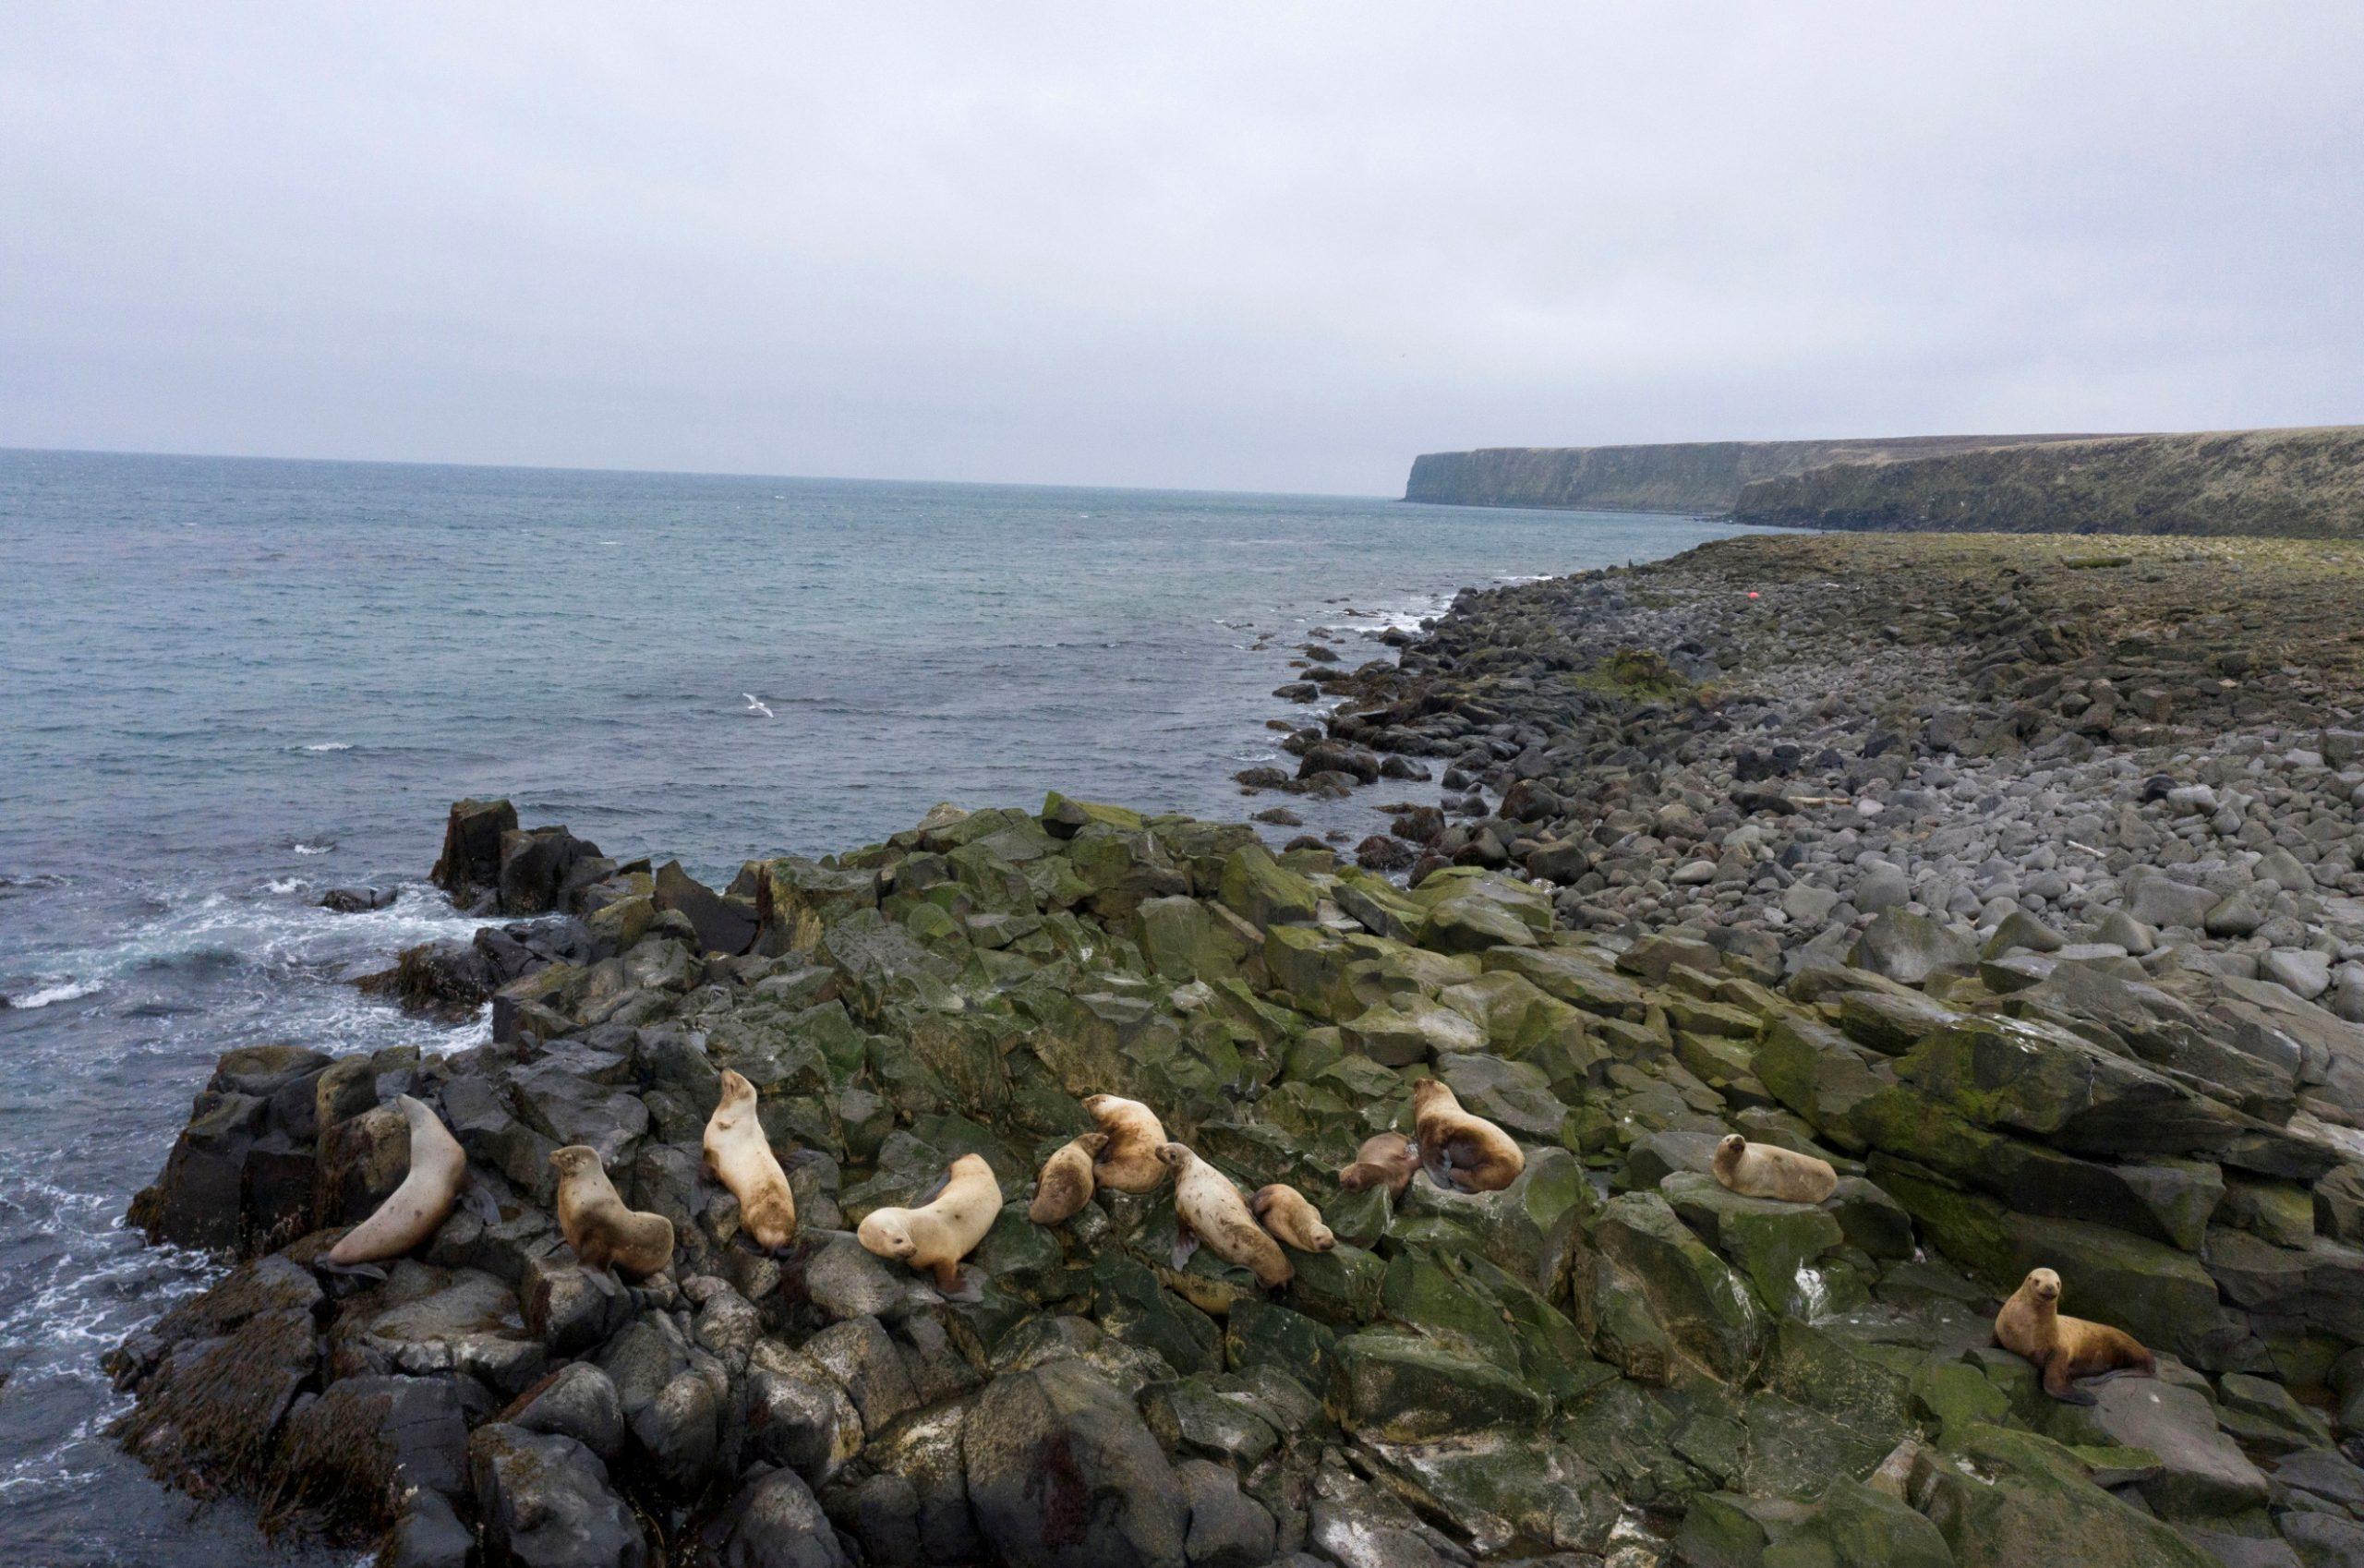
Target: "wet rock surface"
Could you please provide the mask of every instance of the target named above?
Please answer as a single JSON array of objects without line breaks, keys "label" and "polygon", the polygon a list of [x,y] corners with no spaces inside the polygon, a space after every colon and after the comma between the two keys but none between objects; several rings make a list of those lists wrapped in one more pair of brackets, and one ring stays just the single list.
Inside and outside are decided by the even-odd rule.
[{"label": "wet rock surface", "polygon": [[[439,878],[464,902],[510,917],[487,1043],[444,1056],[259,1048],[224,1056],[136,1222],[236,1265],[109,1357],[139,1402],[122,1435],[162,1475],[262,1498],[286,1522],[383,1544],[383,1562],[1058,1564],[2334,1562],[2364,1535],[2364,1030],[2340,1013],[2360,897],[2345,623],[2283,637],[2270,577],[2216,634],[2164,615],[2175,590],[2229,569],[2116,540],[2133,565],[2086,569],[2037,547],[2011,577],[1965,542],[1766,539],[1717,546],[1663,567],[1470,595],[1397,665],[1312,661],[1337,708],[1315,778],[1359,779],[1361,754],[1424,758],[1451,803],[1396,814],[1416,863],[1401,881],[1311,847],[1274,854],[1249,830],[1052,796],[1040,811],[943,809],[888,842],[827,859],[754,862],[720,889],[517,824],[500,802],[456,806]],[[1202,1249],[1177,1270],[1172,1194],[1105,1191],[1055,1227],[1026,1218],[1035,1172],[1102,1092],[1137,1100],[1244,1190],[1286,1181],[1315,1201],[1339,1239],[1272,1291]],[[1521,1143],[1526,1170],[1501,1192],[1339,1190],[1336,1175],[1433,1074]],[[328,1245],[404,1174],[381,1109],[404,1092],[436,1108],[469,1154],[472,1195],[418,1252],[369,1275],[321,1269]],[[2162,1364],[2059,1405],[1991,1333],[1996,1304],[2035,1266],[2061,1272],[2065,1310],[2135,1333]],[[580,1268],[555,1227],[548,1153],[564,1141],[596,1147],[625,1202],[674,1222],[673,1269],[630,1284]],[[871,1210],[915,1202],[961,1153],[992,1165],[1007,1203],[951,1294],[849,1234]],[[745,1075],[795,1190],[802,1230],[779,1256],[753,1248],[698,1148],[722,1067]],[[1829,1159],[1842,1179],[1820,1205],[1738,1197],[1707,1174],[1715,1139],[1731,1132]]]}]

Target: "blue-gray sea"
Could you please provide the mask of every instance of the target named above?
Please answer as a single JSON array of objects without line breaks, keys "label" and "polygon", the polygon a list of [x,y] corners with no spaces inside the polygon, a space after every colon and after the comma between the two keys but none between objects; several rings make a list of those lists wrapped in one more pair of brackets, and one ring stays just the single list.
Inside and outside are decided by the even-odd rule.
[{"label": "blue-gray sea", "polygon": [[[127,1331],[218,1272],[216,1260],[141,1244],[119,1217],[159,1165],[217,1055],[235,1045],[283,1039],[333,1051],[467,1045],[483,1027],[430,1027],[360,997],[346,982],[403,946],[469,928],[420,886],[453,797],[506,793],[529,823],[563,821],[612,852],[669,854],[718,879],[749,856],[850,848],[911,825],[935,802],[1036,804],[1047,788],[1201,814],[1244,815],[1235,770],[1276,757],[1269,719],[1308,712],[1270,694],[1313,629],[1334,628],[1349,662],[1389,653],[1358,636],[1436,612],[1458,587],[1665,555],[1733,530],[1697,519],[1431,507],[1367,499],[0,452],[0,1563],[172,1565],[351,1559],[263,1545],[239,1504],[199,1508],[150,1482],[104,1435],[122,1407],[97,1362]],[[326,887],[401,884],[392,909],[340,916],[317,907]],[[1371,830],[1361,803],[1314,825]]]}]

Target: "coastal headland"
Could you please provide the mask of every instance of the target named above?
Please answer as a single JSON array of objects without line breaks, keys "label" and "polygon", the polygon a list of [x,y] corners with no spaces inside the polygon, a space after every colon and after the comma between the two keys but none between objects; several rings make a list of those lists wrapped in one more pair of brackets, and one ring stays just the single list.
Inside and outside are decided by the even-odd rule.
[{"label": "coastal headland", "polygon": [[1747,523],[1820,528],[2364,537],[2364,426],[2184,434],[1926,437],[1887,440],[1690,443],[1581,448],[1512,448],[1425,454],[1415,460],[1405,499],[1450,504],[1658,510],[1724,515]]},{"label": "coastal headland", "polygon": [[[1662,563],[1470,592],[1425,631],[1305,654],[1285,767],[1249,770],[1242,810],[1284,823],[1293,798],[1374,793],[1376,831],[1351,848],[1071,799],[935,813],[889,840],[826,858],[753,861],[719,888],[476,801],[452,807],[436,882],[488,921],[473,939],[389,955],[387,1005],[492,1017],[487,1043],[446,1055],[258,1044],[223,1056],[133,1224],[235,1265],[109,1357],[136,1403],[122,1439],[171,1480],[259,1498],[271,1523],[381,1543],[387,1563],[1130,1563],[1222,1568],[1464,1564],[2314,1564],[2364,1549],[2364,546],[2286,540],[1791,535],[1722,540]],[[1027,1217],[1035,1174],[1104,1092],[1135,1100],[1242,1190],[1294,1185],[1337,1237],[1274,1289],[1202,1249],[1177,1264],[1171,1190],[1103,1192],[1055,1226]],[[1525,1169],[1502,1191],[1340,1189],[1336,1176],[1432,1076],[1519,1143]],[[433,1108],[465,1150],[475,1198],[380,1278],[324,1269],[327,1249],[404,1176],[404,1093]],[[2061,1403],[1992,1333],[1996,1307],[2038,1267],[2061,1276],[2060,1309],[2134,1334],[2160,1362]],[[986,1160],[1007,1201],[957,1291],[862,1248],[852,1230],[874,1209],[920,1202],[961,1154]],[[625,1200],[672,1222],[674,1267],[630,1285],[579,1265],[555,1229],[550,1152],[593,1147]],[[699,1151],[725,1068],[747,1079],[794,1192],[798,1237],[777,1255],[753,1248]],[[1738,1196],[1709,1174],[1717,1140],[1730,1133],[1827,1159],[1840,1179],[1818,1204]]]}]

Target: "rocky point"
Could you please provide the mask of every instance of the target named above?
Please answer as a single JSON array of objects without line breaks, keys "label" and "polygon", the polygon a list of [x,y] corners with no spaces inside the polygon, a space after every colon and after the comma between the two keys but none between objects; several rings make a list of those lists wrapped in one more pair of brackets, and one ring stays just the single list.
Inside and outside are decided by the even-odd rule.
[{"label": "rocky point", "polygon": [[[2236,542],[1762,539],[1726,542],[1660,566],[1470,594],[1393,659],[1307,661],[1306,681],[1336,706],[1290,738],[1303,768],[1249,787],[1331,792],[1441,781],[1349,862],[1315,838],[1273,853],[1252,830],[1051,795],[1039,810],[942,808],[886,842],[827,858],[753,861],[721,888],[474,801],[452,808],[436,882],[488,923],[473,941],[410,951],[368,983],[399,1006],[490,1016],[487,1043],[450,1055],[256,1045],[223,1057],[134,1224],[235,1265],[114,1354],[130,1449],[180,1485],[255,1497],[270,1524],[374,1542],[386,1564],[1097,1564],[1418,1568],[1432,1564],[2331,1564],[2364,1557],[2364,1047],[2355,564]],[[1055,1227],[1026,1217],[1035,1173],[1103,1092],[1133,1099],[1242,1188],[1296,1185],[1339,1238],[1272,1291],[1202,1249],[1177,1270],[1171,1192],[1106,1192]],[[1340,1190],[1335,1176],[1432,1075],[1522,1144],[1526,1170],[1502,1192]],[[380,1278],[323,1268],[326,1249],[404,1176],[404,1093],[431,1105],[466,1150],[475,1199]],[[2064,1405],[1992,1333],[1996,1305],[2035,1267],[2060,1272],[2064,1310],[2134,1333],[2160,1363]],[[862,1248],[851,1232],[873,1209],[913,1202],[967,1153],[989,1162],[1007,1200],[957,1294]],[[675,1267],[635,1284],[580,1266],[555,1228],[549,1152],[592,1146],[628,1203],[673,1222]],[[783,1254],[755,1250],[699,1153],[723,1068],[752,1081],[802,1222]],[[1728,1132],[1828,1159],[1841,1179],[1815,1205],[1738,1196],[1709,1173]]]}]

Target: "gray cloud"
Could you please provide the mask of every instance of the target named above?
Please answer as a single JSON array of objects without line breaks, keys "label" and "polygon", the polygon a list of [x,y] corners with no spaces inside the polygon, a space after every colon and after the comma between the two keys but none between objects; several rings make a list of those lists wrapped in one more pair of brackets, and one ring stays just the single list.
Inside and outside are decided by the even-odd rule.
[{"label": "gray cloud", "polygon": [[1460,445],[1997,429],[2200,428],[2364,419],[2364,11],[2349,4],[2245,7],[1354,6],[10,7],[0,54],[0,443],[851,475],[1392,492],[1414,451]]}]

